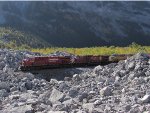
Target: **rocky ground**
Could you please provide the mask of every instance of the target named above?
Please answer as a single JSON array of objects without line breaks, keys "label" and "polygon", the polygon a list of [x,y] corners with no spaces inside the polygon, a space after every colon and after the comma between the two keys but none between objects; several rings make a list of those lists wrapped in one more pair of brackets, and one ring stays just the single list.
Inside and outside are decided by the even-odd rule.
[{"label": "rocky ground", "polygon": [[0,113],[144,113],[149,113],[150,109],[150,61],[149,56],[140,53],[124,61],[120,61],[119,63],[111,64],[104,66],[98,66],[94,68],[80,68],[59,70],[55,70],[48,72],[54,75],[61,76],[65,76],[60,79],[58,79],[53,76],[53,78],[46,78],[37,76],[31,73],[25,73],[20,71],[16,71],[16,69],[19,65],[21,59],[36,54],[26,51],[17,51],[9,50],[3,49],[5,50],[0,50]]}]

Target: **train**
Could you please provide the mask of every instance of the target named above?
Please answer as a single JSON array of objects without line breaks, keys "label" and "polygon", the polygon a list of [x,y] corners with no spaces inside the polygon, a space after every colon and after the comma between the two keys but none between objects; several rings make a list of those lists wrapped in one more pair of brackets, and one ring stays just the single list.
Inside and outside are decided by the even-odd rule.
[{"label": "train", "polygon": [[20,68],[22,71],[39,70],[46,69],[63,68],[77,67],[92,66],[101,65],[105,65],[111,63],[116,63],[120,61],[120,60],[124,60],[133,55],[131,54],[127,55],[123,54],[121,55],[117,55],[113,54],[115,55],[100,55],[96,56],[92,55],[80,56],[37,56],[23,59],[21,63]]}]

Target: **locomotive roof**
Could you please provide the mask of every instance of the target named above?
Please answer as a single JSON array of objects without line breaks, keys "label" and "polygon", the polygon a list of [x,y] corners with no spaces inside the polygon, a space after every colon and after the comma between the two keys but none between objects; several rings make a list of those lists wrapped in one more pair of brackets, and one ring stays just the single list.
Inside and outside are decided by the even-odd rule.
[{"label": "locomotive roof", "polygon": [[40,58],[38,57],[42,58],[53,57],[72,57],[70,56],[32,56],[27,58]]}]

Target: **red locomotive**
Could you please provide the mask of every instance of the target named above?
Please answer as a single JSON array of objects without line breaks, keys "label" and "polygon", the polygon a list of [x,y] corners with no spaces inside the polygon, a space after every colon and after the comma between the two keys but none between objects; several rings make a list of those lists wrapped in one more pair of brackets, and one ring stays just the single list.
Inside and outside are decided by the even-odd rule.
[{"label": "red locomotive", "polygon": [[38,56],[36,57],[23,59],[21,63],[20,69],[23,70],[29,70],[38,69],[53,68],[59,68],[61,66],[69,65],[70,63],[70,57],[66,56],[67,57],[60,57],[52,56],[48,57],[44,56],[45,57]]}]

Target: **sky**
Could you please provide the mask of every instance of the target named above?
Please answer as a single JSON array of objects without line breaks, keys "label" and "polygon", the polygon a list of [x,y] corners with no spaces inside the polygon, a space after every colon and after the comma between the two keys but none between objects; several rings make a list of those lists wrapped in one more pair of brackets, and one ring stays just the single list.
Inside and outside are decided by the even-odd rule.
[{"label": "sky", "polygon": [[0,0],[1,1],[150,1],[150,0]]}]

